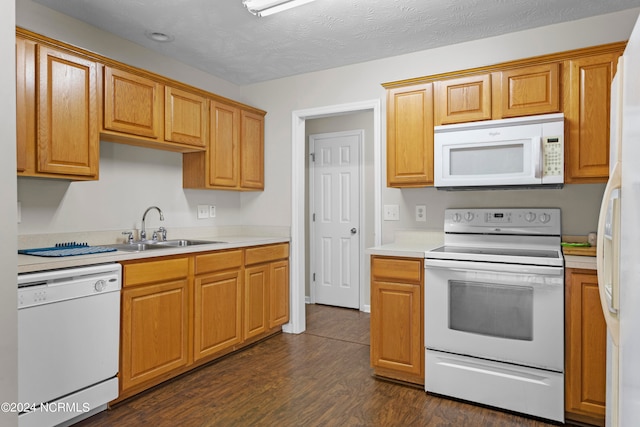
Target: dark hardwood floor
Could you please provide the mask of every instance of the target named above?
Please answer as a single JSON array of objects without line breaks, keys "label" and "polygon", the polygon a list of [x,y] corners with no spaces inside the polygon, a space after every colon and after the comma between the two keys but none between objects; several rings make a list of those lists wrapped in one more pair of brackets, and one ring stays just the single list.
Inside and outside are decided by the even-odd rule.
[{"label": "dark hardwood floor", "polygon": [[500,426],[541,427],[555,425],[513,414],[426,394],[423,390],[373,378],[369,362],[369,315],[355,310],[307,304],[307,331],[300,335],[280,334],[238,353],[166,383],[79,423],[76,426],[278,426]]}]

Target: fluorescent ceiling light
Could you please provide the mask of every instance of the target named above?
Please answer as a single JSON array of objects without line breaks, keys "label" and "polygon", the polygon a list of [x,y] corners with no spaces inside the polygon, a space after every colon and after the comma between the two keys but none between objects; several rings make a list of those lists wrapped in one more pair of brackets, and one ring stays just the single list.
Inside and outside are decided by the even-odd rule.
[{"label": "fluorescent ceiling light", "polygon": [[250,13],[260,17],[267,16],[273,14],[314,1],[315,0],[242,0],[244,5]]}]

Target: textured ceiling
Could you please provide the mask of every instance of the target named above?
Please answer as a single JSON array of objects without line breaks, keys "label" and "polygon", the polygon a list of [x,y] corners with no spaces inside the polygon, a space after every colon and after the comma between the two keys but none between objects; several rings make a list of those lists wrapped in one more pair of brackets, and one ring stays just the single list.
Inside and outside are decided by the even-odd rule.
[{"label": "textured ceiling", "polygon": [[[226,80],[241,85],[264,81],[412,52],[617,11],[640,6],[640,0],[321,0],[263,18],[251,15],[238,0],[34,0],[41,4]],[[175,38],[171,43],[158,43],[147,38],[144,32],[164,32]]]}]

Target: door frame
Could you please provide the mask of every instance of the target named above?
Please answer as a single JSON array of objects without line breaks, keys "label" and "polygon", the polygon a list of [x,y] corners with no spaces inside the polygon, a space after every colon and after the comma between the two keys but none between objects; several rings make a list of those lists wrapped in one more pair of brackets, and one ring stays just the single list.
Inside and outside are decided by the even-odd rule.
[{"label": "door frame", "polygon": [[291,180],[291,234],[290,263],[290,322],[282,327],[284,331],[290,333],[303,333],[306,327],[305,304],[305,202],[305,167],[306,163],[305,148],[306,144],[305,131],[305,121],[309,119],[322,118],[357,112],[373,111],[374,129],[373,133],[374,157],[374,245],[379,245],[381,241],[381,172],[382,168],[381,135],[381,103],[379,99],[300,110],[292,111]]},{"label": "door frame", "polygon": [[[329,137],[358,136],[359,140],[358,147],[359,151],[358,174],[359,179],[358,194],[359,213],[358,220],[358,243],[359,247],[358,254],[358,304],[359,310],[363,311],[364,307],[364,287],[362,283],[364,272],[364,234],[362,231],[364,227],[365,221],[364,211],[365,207],[364,192],[364,131],[363,129],[353,129],[355,130],[322,133],[309,135],[309,149],[311,154],[312,150],[312,140],[315,145],[315,137]],[[316,303],[315,297],[316,283],[313,279],[312,274],[316,270],[315,247],[315,236],[312,218],[313,213],[315,189],[314,175],[315,169],[315,162],[311,162],[309,158],[309,243],[310,259],[309,263],[310,269],[307,276],[310,284],[310,303]]]}]

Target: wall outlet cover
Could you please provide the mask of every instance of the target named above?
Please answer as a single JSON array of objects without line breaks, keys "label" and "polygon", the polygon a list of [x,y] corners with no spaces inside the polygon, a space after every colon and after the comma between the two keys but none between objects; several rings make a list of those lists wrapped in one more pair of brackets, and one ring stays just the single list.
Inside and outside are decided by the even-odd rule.
[{"label": "wall outlet cover", "polygon": [[383,219],[387,221],[399,221],[399,206],[397,205],[384,205],[383,210]]},{"label": "wall outlet cover", "polygon": [[209,208],[209,217],[214,218],[216,217],[216,206],[212,205],[210,205]]},{"label": "wall outlet cover", "polygon": [[424,205],[416,205],[415,208],[415,221],[418,222],[426,222],[426,206]]},{"label": "wall outlet cover", "polygon": [[209,206],[207,205],[198,205],[197,208],[197,219],[205,219],[209,218]]}]

